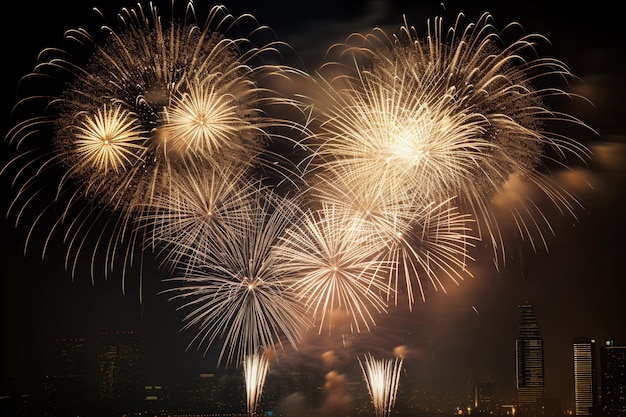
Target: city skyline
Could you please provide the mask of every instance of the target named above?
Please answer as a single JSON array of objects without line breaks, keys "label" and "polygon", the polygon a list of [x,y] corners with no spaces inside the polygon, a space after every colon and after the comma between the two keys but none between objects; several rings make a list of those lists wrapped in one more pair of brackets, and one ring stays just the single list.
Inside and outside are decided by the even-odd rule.
[{"label": "city skyline", "polygon": [[[321,50],[355,30],[367,30],[374,24],[398,26],[403,12],[415,26],[424,25],[427,19],[444,12],[449,23],[459,10],[476,17],[482,9],[493,14],[498,26],[517,20],[529,31],[542,33],[552,42],[552,53],[569,65],[585,84],[580,88],[596,106],[582,109],[582,118],[600,133],[588,143],[594,152],[590,167],[576,169],[569,180],[584,176],[589,185],[572,187],[581,195],[585,207],[578,212],[578,222],[556,216],[553,225],[555,237],[548,237],[549,253],[534,253],[528,242],[513,240],[507,251],[507,263],[496,270],[487,248],[479,248],[472,278],[427,297],[426,302],[418,302],[410,313],[401,307],[380,319],[372,331],[335,338],[308,333],[296,354],[289,349],[282,363],[322,363],[322,354],[333,350],[338,356],[339,368],[356,359],[356,354],[370,349],[377,355],[392,356],[395,346],[407,347],[406,375],[415,385],[462,395],[477,382],[495,381],[499,395],[514,399],[515,340],[518,322],[517,306],[526,302],[533,305],[544,336],[546,371],[546,395],[573,405],[572,339],[582,336],[622,343],[626,338],[626,312],[623,304],[625,267],[621,261],[626,246],[620,236],[626,229],[621,209],[624,205],[625,167],[624,129],[618,114],[623,111],[624,81],[619,79],[624,67],[623,51],[610,27],[616,18],[595,6],[587,12],[531,3],[515,8],[487,2],[481,7],[444,2],[445,12],[438,2],[419,7],[398,2],[368,3],[372,8],[327,3],[308,15],[284,4],[280,15],[251,3],[241,2],[226,5],[232,13],[249,12],[271,27],[309,63],[321,60]],[[64,333],[66,337],[84,336],[119,327],[120,323],[144,330],[152,361],[169,365],[163,372],[174,375],[181,369],[215,368],[214,360],[187,348],[190,335],[181,331],[181,316],[164,297],[154,295],[164,287],[160,281],[168,275],[154,265],[146,265],[142,304],[136,283],[130,280],[123,295],[118,276],[93,284],[85,272],[74,278],[63,267],[64,250],[55,248],[42,262],[35,250],[23,257],[24,226],[15,230],[10,219],[3,222],[3,341],[3,370],[19,379],[25,390],[42,370],[50,368],[50,352],[43,349]],[[67,3],[52,11],[41,5],[25,17],[19,25],[42,35],[9,46],[15,64],[6,85],[3,126],[7,126],[18,78],[31,70],[37,53],[43,47],[61,43],[62,32],[91,18],[91,5]],[[3,202],[8,202],[12,195],[9,182],[3,179]],[[327,41],[320,49],[309,44],[316,36]],[[112,14],[117,11],[117,4],[106,6]],[[16,29],[12,27],[3,38],[7,39]]]},{"label": "city skyline", "polygon": [[[543,397],[535,373],[537,357],[530,351],[531,367],[523,373],[529,376],[521,387],[521,399],[516,406],[498,397],[498,386],[493,382],[477,382],[465,398],[453,398],[439,392],[424,391],[422,387],[411,385],[401,367],[401,359],[377,361],[372,357],[367,358],[367,369],[361,361],[362,378],[358,379],[358,371],[344,369],[344,373],[326,373],[317,367],[292,366],[278,363],[275,357],[266,356],[266,365],[274,371],[267,373],[268,388],[255,394],[254,413],[271,411],[277,415],[304,415],[314,412],[350,413],[356,415],[427,415],[468,413],[482,415],[509,415],[513,407],[518,415],[533,416],[537,406],[554,415],[595,415],[600,412],[608,416],[618,416],[626,410],[622,394],[626,388],[624,374],[626,346],[608,340],[597,346],[594,339],[575,338],[569,355],[576,371],[576,405],[574,409],[566,408],[559,398]],[[146,360],[143,338],[131,331],[102,332],[93,339],[57,339],[54,348],[54,368],[42,377],[36,390],[29,393],[3,392],[0,412],[16,412],[21,405],[20,415],[27,416],[45,412],[49,415],[77,412],[94,412],[98,415],[147,411],[180,414],[232,413],[245,415],[246,399],[250,401],[247,370],[224,369],[211,372],[191,371],[175,380],[154,377]],[[392,397],[383,397],[383,392],[372,393],[371,389],[385,389],[379,385],[371,386],[375,379],[384,376],[379,372],[387,372],[385,378],[393,376],[394,381],[389,381]],[[520,306],[522,328],[528,324],[530,305]],[[519,341],[537,340],[537,336],[523,331]],[[384,408],[387,400],[392,407],[397,402],[397,412]],[[308,386],[315,393],[309,397],[304,394]],[[604,402],[598,402],[601,386]],[[590,382],[597,378],[600,384]],[[251,414],[249,402],[247,415]]]}]

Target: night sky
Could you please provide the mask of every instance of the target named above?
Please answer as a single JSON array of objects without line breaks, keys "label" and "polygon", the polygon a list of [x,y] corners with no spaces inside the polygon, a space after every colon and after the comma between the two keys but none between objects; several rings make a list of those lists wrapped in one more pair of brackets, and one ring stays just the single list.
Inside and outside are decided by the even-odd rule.
[{"label": "night sky", "polygon": [[[396,345],[407,346],[406,376],[418,389],[445,392],[458,397],[470,392],[474,382],[495,381],[499,398],[513,402],[515,389],[515,346],[519,303],[532,303],[544,338],[547,396],[561,399],[567,408],[573,401],[572,340],[580,336],[626,343],[626,262],[626,222],[623,211],[626,204],[626,130],[623,123],[626,112],[626,62],[622,16],[606,2],[588,2],[576,7],[570,2],[525,1],[521,2],[465,2],[365,1],[357,3],[336,0],[311,2],[277,1],[272,2],[236,1],[224,3],[233,15],[248,12],[275,31],[278,38],[290,44],[311,71],[323,61],[326,48],[356,31],[365,32],[378,25],[392,30],[402,24],[402,14],[419,29],[430,18],[441,15],[449,25],[460,11],[475,20],[484,11],[491,12],[498,27],[517,20],[528,32],[541,33],[550,40],[550,55],[565,62],[581,82],[575,89],[594,104],[577,103],[576,113],[599,134],[581,139],[593,151],[593,159],[565,179],[583,202],[577,220],[557,214],[550,218],[556,235],[548,238],[548,253],[540,247],[535,254],[529,243],[512,238],[507,247],[506,265],[495,269],[488,250],[478,250],[472,276],[457,287],[447,284],[448,294],[434,293],[410,312],[393,309],[370,334],[349,335],[347,347],[325,337],[307,336],[299,353],[284,361],[319,361],[322,352],[335,349],[345,361],[355,361],[354,354],[368,350],[389,356]],[[12,196],[10,178],[2,177],[2,247],[0,258],[2,285],[2,390],[31,391],[43,373],[52,371],[55,337],[92,337],[102,330],[133,328],[144,336],[155,379],[182,372],[206,371],[215,368],[215,361],[185,347],[191,334],[179,332],[181,316],[163,296],[156,296],[167,273],[147,263],[141,304],[132,270],[124,294],[117,274],[93,284],[84,270],[74,278],[63,267],[64,248],[56,247],[42,261],[38,247],[24,255],[25,225],[14,228],[14,218],[3,217]],[[2,132],[6,132],[19,78],[33,69],[39,50],[51,46],[62,46],[64,30],[98,22],[90,8],[97,5],[112,20],[121,6],[134,7],[135,1],[16,2],[2,20],[3,57]],[[8,149],[2,148],[4,164]]]}]

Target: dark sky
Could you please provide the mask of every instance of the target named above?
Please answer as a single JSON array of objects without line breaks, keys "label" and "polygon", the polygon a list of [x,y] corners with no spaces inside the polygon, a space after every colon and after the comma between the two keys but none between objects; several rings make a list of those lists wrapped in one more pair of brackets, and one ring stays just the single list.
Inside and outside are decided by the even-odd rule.
[{"label": "dark sky", "polygon": [[[467,392],[473,381],[495,381],[501,398],[511,402],[514,398],[515,342],[518,320],[517,304],[532,303],[544,336],[547,396],[559,398],[569,407],[573,399],[572,340],[580,335],[626,343],[625,263],[626,151],[624,120],[626,113],[626,60],[621,16],[606,2],[587,2],[575,7],[571,2],[526,1],[522,2],[464,2],[364,1],[357,4],[337,0],[312,2],[277,1],[273,2],[235,1],[224,3],[233,14],[248,12],[274,29],[278,37],[291,45],[311,69],[321,62],[327,47],[355,31],[366,31],[377,25],[394,28],[401,24],[403,13],[413,25],[424,25],[427,19],[443,14],[449,24],[460,11],[475,19],[484,11],[492,12],[497,27],[518,20],[528,32],[540,32],[551,41],[550,55],[565,62],[582,81],[576,88],[595,104],[577,109],[584,121],[599,133],[586,143],[594,153],[588,167],[576,170],[590,185],[574,186],[585,206],[577,212],[578,222],[557,215],[552,222],[556,236],[548,239],[549,252],[542,250],[534,253],[527,242],[513,241],[507,248],[507,265],[496,271],[486,251],[479,251],[473,277],[457,287],[448,286],[448,294],[434,294],[424,303],[418,303],[412,312],[393,311],[369,334],[351,336],[353,349],[374,349],[391,354],[392,348],[403,343],[408,347],[407,376],[419,389],[448,391],[455,394]],[[123,296],[118,276],[93,285],[86,274],[74,278],[63,269],[63,251],[54,249],[44,262],[36,250],[22,255],[26,230],[3,218],[1,259],[2,295],[2,362],[3,388],[16,387],[27,390],[41,373],[52,370],[53,344],[55,337],[88,336],[101,330],[123,326],[135,327],[145,336],[152,360],[166,368],[210,369],[215,365],[194,351],[184,352],[188,335],[178,333],[180,318],[164,298],[153,295],[165,273],[148,267],[142,305],[132,284]],[[45,47],[62,45],[63,31],[95,22],[91,7],[98,6],[112,18],[122,5],[133,7],[134,1],[16,2],[2,24],[4,75],[2,129],[7,130],[9,109],[13,106],[18,78],[32,70],[38,52]],[[336,349],[328,339],[312,337],[304,342],[298,360],[318,360],[317,354],[328,349]],[[9,178],[1,178],[3,217],[11,196]]]}]

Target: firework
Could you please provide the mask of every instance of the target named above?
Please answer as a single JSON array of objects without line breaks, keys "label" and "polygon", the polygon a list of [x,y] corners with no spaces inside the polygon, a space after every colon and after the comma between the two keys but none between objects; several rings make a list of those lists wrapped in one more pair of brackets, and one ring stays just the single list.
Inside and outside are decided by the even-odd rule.
[{"label": "firework", "polygon": [[[105,276],[122,262],[122,278],[148,250],[156,251],[174,277],[165,280],[171,287],[164,291],[183,313],[183,330],[193,333],[188,347],[218,351],[217,364],[244,366],[248,412],[255,415],[269,365],[262,351],[288,347],[296,349],[307,329],[344,334],[368,330],[404,295],[410,308],[418,297],[425,301],[427,285],[445,292],[448,281],[457,284],[466,276],[477,240],[492,248],[496,264],[506,258],[500,207],[509,212],[520,236],[535,245],[551,227],[543,205],[514,185],[518,182],[538,190],[561,212],[574,214],[578,200],[553,182],[548,169],[572,156],[584,161],[590,153],[583,145],[559,132],[558,126],[589,128],[573,116],[547,108],[549,98],[574,98],[559,83],[574,78],[562,62],[539,55],[535,48],[544,38],[523,33],[510,43],[493,27],[489,13],[463,26],[461,14],[450,29],[437,17],[422,38],[405,20],[398,33],[390,34],[381,29],[354,34],[328,50],[328,61],[314,76],[280,64],[282,42],[266,40],[274,35],[250,15],[232,16],[222,5],[211,8],[205,21],[197,20],[194,2],[188,1],[181,19],[168,19],[152,6],[121,10],[118,28],[105,22],[99,35],[80,29],[67,31],[67,50],[45,49],[34,71],[22,80],[26,87],[43,87],[41,93],[19,100],[14,113],[38,112],[11,127],[5,139],[19,153],[1,172],[15,171],[17,194],[9,209],[21,223],[27,208],[41,208],[28,230],[26,248],[44,222],[53,217],[43,242],[43,256],[59,234],[66,246],[66,266],[74,274],[80,260],[86,259],[93,279],[102,256]],[[380,361],[369,355],[360,363],[378,416],[388,416],[395,400],[402,360]],[[294,117],[307,119],[304,127]]]},{"label": "firework", "polygon": [[409,308],[411,309],[417,294],[424,302],[426,298],[426,282],[429,282],[433,289],[446,292],[445,279],[456,285],[471,275],[466,264],[474,260],[468,253],[474,245],[469,226],[472,222],[467,215],[458,213],[455,207],[448,206],[449,200],[441,204],[432,204],[426,207],[409,223],[410,227],[399,228],[395,234],[389,235],[382,249],[384,256],[388,263],[398,265],[390,270],[388,280],[395,296],[394,304],[397,306],[401,292],[401,285],[403,281]]},{"label": "firework", "polygon": [[362,361],[359,357],[359,362],[375,411],[376,417],[386,417],[390,415],[396,400],[396,396],[399,385],[399,381],[402,368],[403,358],[399,357],[392,359],[375,359],[371,354],[367,354]]},{"label": "firework", "polygon": [[245,172],[232,165],[226,164],[222,166],[190,166],[186,174],[172,178],[172,188],[168,192],[157,194],[148,207],[145,214],[139,220],[147,230],[146,235],[148,239],[145,244],[157,249],[170,270],[194,270],[197,258],[193,255],[200,245],[206,246],[207,241],[223,242],[234,234],[226,231],[227,228],[240,230],[242,234],[249,225],[248,220],[254,216],[256,198],[262,187],[254,184],[245,176]]},{"label": "firework", "polygon": [[[475,235],[493,247],[495,260],[504,259],[503,236],[492,200],[506,191],[513,179],[520,178],[539,189],[563,212],[574,214],[578,201],[560,187],[543,169],[554,163],[564,164],[559,158],[573,157],[584,161],[590,153],[583,145],[561,133],[558,128],[567,123],[585,129],[589,128],[573,116],[547,109],[544,102],[555,96],[574,97],[560,87],[563,79],[574,78],[566,66],[557,60],[538,56],[534,48],[544,40],[541,36],[524,34],[508,45],[504,43],[502,34],[496,32],[488,13],[475,22],[462,26],[462,14],[451,28],[444,28],[443,19],[436,18],[423,39],[405,22],[398,34],[391,35],[379,28],[367,34],[352,34],[345,43],[334,45],[328,52],[329,59],[315,79],[318,88],[303,100],[312,108],[310,146],[315,149],[314,170],[331,175],[348,173],[353,182],[375,189],[387,187],[393,192],[401,189],[421,195],[416,201],[441,203],[453,197],[461,212],[471,214],[477,224]],[[543,211],[530,195],[520,195],[515,205],[510,205],[509,212],[518,227],[519,234],[533,243],[544,240],[543,229],[550,226]]]},{"label": "firework", "polygon": [[424,301],[426,292],[425,286],[427,280],[435,290],[445,290],[444,277],[456,284],[470,274],[466,267],[468,261],[472,260],[469,251],[473,246],[475,240],[471,233],[472,218],[465,214],[458,213],[452,199],[439,203],[422,201],[420,196],[409,193],[402,187],[393,188],[385,181],[362,183],[345,172],[342,176],[335,173],[327,178],[321,174],[311,193],[315,201],[332,204],[333,210],[326,214],[350,219],[375,247],[386,264],[395,266],[387,269],[388,275],[389,295],[394,295],[394,305],[398,303],[400,294],[405,294],[410,309],[418,296]]},{"label": "firework", "polygon": [[377,242],[372,237],[371,230],[345,213],[338,214],[335,206],[324,203],[319,210],[308,210],[305,216],[288,228],[274,252],[280,269],[283,273],[292,276],[292,288],[302,303],[312,314],[318,324],[320,333],[326,327],[330,331],[344,328],[346,319],[349,331],[358,332],[375,324],[375,314],[386,312],[385,298],[390,290],[384,279],[387,269],[394,267],[379,259]]},{"label": "firework", "polygon": [[[106,259],[105,273],[109,272],[117,258],[124,259],[123,275],[132,264],[139,241],[145,238],[136,222],[159,195],[159,202],[183,181],[178,177],[190,174],[189,166],[227,166],[250,175],[257,166],[269,165],[263,170],[288,175],[269,145],[276,138],[271,131],[279,126],[294,124],[268,115],[270,106],[288,103],[262,84],[279,72],[277,40],[255,45],[252,39],[264,31],[251,15],[233,16],[222,6],[214,6],[203,23],[196,18],[194,3],[188,2],[182,19],[167,19],[152,6],[121,10],[118,27],[105,23],[99,36],[81,28],[67,31],[67,50],[45,49],[34,72],[23,78],[23,83],[38,86],[45,80],[44,92],[19,100],[14,112],[29,111],[42,104],[47,112],[18,122],[7,134],[7,141],[21,151],[7,167],[18,167],[15,182],[21,184],[12,207],[19,219],[27,206],[46,207],[31,227],[27,244],[39,221],[51,213],[59,218],[49,231],[43,250],[45,256],[50,239],[57,231],[67,244],[67,261],[73,271],[89,244],[94,244],[91,258],[92,278],[97,254],[102,251]],[[58,185],[50,203],[37,200],[49,196],[40,189],[52,178],[58,178]]]},{"label": "firework", "polygon": [[269,360],[265,353],[262,352],[248,355],[244,358],[243,369],[246,387],[247,409],[249,415],[252,416],[256,415],[257,409],[262,393],[265,382],[266,375],[269,370]]},{"label": "firework", "polygon": [[[205,348],[205,354],[219,340],[221,344],[218,365],[225,359],[226,365],[233,363],[240,364],[245,356],[256,353],[259,348],[275,349],[283,346],[283,339],[295,349],[301,338],[301,334],[310,324],[298,296],[293,290],[291,284],[293,278],[278,266],[279,259],[273,253],[286,228],[299,219],[302,214],[295,203],[285,198],[272,195],[270,191],[256,193],[255,205],[248,218],[243,218],[241,213],[224,212],[224,225],[245,224],[246,228],[226,227],[221,231],[221,239],[208,239],[190,248],[193,268],[185,263],[183,267],[184,275],[167,280],[176,285],[165,293],[176,293],[169,299],[180,303],[179,310],[188,311],[184,318],[185,323],[183,330],[195,330],[196,334],[189,344]],[[231,221],[227,216],[239,216]]]}]

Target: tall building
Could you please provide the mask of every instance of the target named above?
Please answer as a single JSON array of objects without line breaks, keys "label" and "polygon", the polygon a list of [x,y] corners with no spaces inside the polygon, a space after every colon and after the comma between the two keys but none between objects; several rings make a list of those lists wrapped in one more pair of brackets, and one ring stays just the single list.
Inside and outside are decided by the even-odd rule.
[{"label": "tall building", "polygon": [[87,365],[87,352],[85,338],[61,338],[56,340],[56,369],[54,373],[44,377],[43,384],[43,416],[71,416],[84,414],[89,402],[86,373]]},{"label": "tall building", "polygon": [[120,415],[120,413],[131,413],[143,408],[145,389],[144,354],[143,341],[130,331],[104,333],[100,335],[98,358],[98,389],[99,399],[102,415]]},{"label": "tall building", "polygon": [[87,355],[86,340],[83,338],[61,338],[56,340],[56,370],[58,374],[71,375],[81,375],[85,373],[87,361]]},{"label": "tall building", "polygon": [[596,347],[594,339],[581,337],[574,339],[573,345],[574,375],[574,390],[575,410],[576,416],[587,416],[596,415],[595,411],[598,405],[598,395],[596,378],[596,355],[595,353]]},{"label": "tall building", "polygon": [[617,345],[611,340],[607,340],[600,350],[601,362],[601,387],[603,416],[612,417],[626,417],[626,345]]},{"label": "tall building", "polygon": [[518,331],[518,337],[516,341],[516,369],[517,391],[517,407],[520,415],[533,413],[538,399],[543,398],[544,394],[544,357],[543,340],[541,334],[533,309],[532,305],[528,304],[518,305],[520,315],[520,319]]}]

